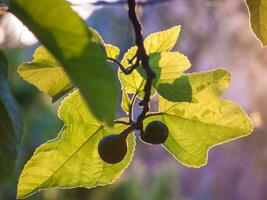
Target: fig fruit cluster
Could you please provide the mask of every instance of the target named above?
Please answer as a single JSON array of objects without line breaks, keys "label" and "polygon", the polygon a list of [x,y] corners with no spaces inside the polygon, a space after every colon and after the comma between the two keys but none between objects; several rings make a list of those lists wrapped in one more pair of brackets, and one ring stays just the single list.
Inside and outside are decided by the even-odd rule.
[{"label": "fig fruit cluster", "polygon": [[[104,162],[111,164],[115,164],[121,162],[124,158],[127,153],[127,138],[128,134],[124,134],[122,133],[120,134],[111,134],[101,139],[98,145],[98,151],[99,155]],[[165,142],[167,140],[169,132],[168,127],[163,123],[159,121],[152,121],[146,126],[145,130],[140,132],[140,139],[146,143],[153,144],[161,144]]]}]

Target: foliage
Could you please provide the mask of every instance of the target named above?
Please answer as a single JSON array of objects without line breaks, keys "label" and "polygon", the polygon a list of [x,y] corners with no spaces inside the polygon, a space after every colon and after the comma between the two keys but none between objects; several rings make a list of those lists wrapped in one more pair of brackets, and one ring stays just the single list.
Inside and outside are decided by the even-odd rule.
[{"label": "foliage", "polygon": [[105,136],[111,133],[118,133],[125,128],[125,125],[117,125],[111,129],[97,120],[87,108],[86,105],[78,91],[75,91],[65,98],[59,109],[59,117],[64,121],[65,125],[62,129],[57,138],[42,145],[36,150],[33,156],[25,166],[19,180],[18,189],[18,198],[24,198],[41,189],[56,187],[70,188],[71,187],[94,187],[98,185],[104,185],[113,182],[129,164],[132,158],[135,144],[134,137],[131,133],[128,139],[128,152],[124,160],[118,164],[112,165],[106,163],[102,161],[97,152],[97,146],[99,141]]},{"label": "foliage", "polygon": [[254,32],[263,45],[267,45],[267,1],[265,0],[246,0],[246,2],[250,12],[250,18],[251,26]]},{"label": "foliage", "polygon": [[[189,60],[184,56],[180,57],[181,53],[175,52],[173,59],[169,60],[168,57],[159,58],[159,63],[175,61],[170,73],[173,77],[168,75],[168,69],[169,65],[159,65],[167,72],[162,75],[159,70],[157,73],[160,77],[168,77],[171,82],[179,76],[188,81],[191,87],[186,92],[186,87],[180,88],[183,92],[192,94],[192,102],[173,102],[161,97],[159,101],[160,106],[159,110],[160,114],[148,117],[144,123],[157,119],[165,123],[170,130],[171,135],[167,140],[164,146],[175,158],[187,166],[196,167],[200,167],[206,163],[207,155],[207,151],[210,147],[238,137],[244,136],[248,134],[252,131],[252,126],[250,121],[240,107],[231,102],[218,98],[221,94],[228,86],[230,82],[230,74],[226,71],[222,69],[203,73],[183,74],[183,62]],[[124,125],[115,131],[111,129],[103,134],[101,131],[104,125],[97,121],[87,109],[78,92],[75,91],[68,97],[64,99],[59,110],[59,115],[63,120],[67,126],[63,128],[58,139],[52,143],[50,142],[39,147],[31,159],[25,166],[19,181],[18,190],[18,197],[23,198],[40,189],[59,186],[62,187],[79,187],[77,186],[90,187],[109,183],[130,163],[132,150],[130,150],[130,155],[125,158],[123,162],[118,164],[125,166],[120,168],[119,172],[112,170],[112,165],[105,164],[99,157],[97,153],[97,145],[100,139],[109,133],[118,133],[123,129]],[[124,104],[129,105],[130,100],[127,94],[139,92],[144,80],[139,72],[128,75],[129,79],[123,78],[122,85],[124,92]],[[98,166],[108,166],[109,179],[103,175],[99,179],[88,169],[93,169],[98,171]],[[20,74],[28,81],[26,74],[32,69],[24,68],[24,63],[19,69]],[[31,80],[38,80],[39,74],[37,73],[30,76]],[[128,87],[130,81],[136,84],[135,87]],[[55,160],[46,164],[48,157]],[[40,60],[46,60],[41,57],[47,54],[40,54]],[[175,27],[166,31],[177,30]],[[38,81],[31,82],[38,86]],[[121,79],[122,72],[121,71],[118,74]],[[98,165],[89,164],[87,163],[98,163]],[[68,147],[67,155],[64,153]],[[98,180],[99,182],[92,182],[92,180]],[[160,32],[152,35],[160,35]],[[158,41],[164,38],[158,37]],[[159,41],[158,46],[163,45]],[[47,85],[53,86],[53,82]],[[88,180],[80,180],[81,177]],[[167,54],[172,52],[163,52]],[[176,56],[181,59],[175,59]],[[163,68],[167,66],[167,70]],[[23,66],[24,70],[20,70]],[[67,178],[71,177],[71,181]],[[67,177],[63,174],[68,174]]]},{"label": "foliage", "polygon": [[[115,117],[116,109],[118,104],[119,90],[115,75],[112,69],[108,67],[103,52],[103,43],[96,32],[88,28],[78,15],[74,12],[65,0],[43,0],[39,1],[23,0],[12,0],[10,3],[10,11],[14,13],[21,21],[31,29],[43,44],[61,64],[67,74],[72,81],[80,90],[90,109],[98,119],[111,125]],[[106,101],[110,96],[114,97],[107,101]],[[46,14],[49,10],[49,15]]]},{"label": "foliage", "polygon": [[[150,64],[156,75],[153,85],[159,94],[171,101],[191,101],[191,89],[188,81],[186,78],[182,78],[183,71],[189,68],[191,64],[187,57],[178,52],[169,52],[174,46],[176,42],[180,32],[180,26],[176,26],[167,30],[149,35],[144,41],[145,48],[150,58]],[[143,87],[145,83],[144,77],[146,78],[145,72],[140,68],[138,68],[138,71],[133,71],[130,75],[126,75],[121,71],[119,71],[119,78],[121,82],[123,88],[129,93],[133,93],[137,92],[137,95],[142,98],[144,94]],[[129,65],[128,61],[136,54],[137,48],[138,47],[134,46],[125,53],[121,62],[124,67],[128,67]]]},{"label": "foliage", "polygon": [[253,127],[249,119],[239,106],[232,102],[220,98],[221,93],[228,87],[230,80],[230,74],[226,71],[222,69],[200,73],[188,74],[193,93],[193,103],[174,103],[162,98],[159,101],[159,109],[162,114],[160,115],[149,117],[145,122],[147,123],[153,120],[159,120],[163,122],[168,126],[170,134],[166,142],[163,146],[179,161],[185,165],[191,167],[199,167],[205,165],[207,162],[207,151],[211,147],[236,138],[244,136],[251,133]]},{"label": "foliage", "polygon": [[[63,98],[58,112],[59,116],[65,124],[57,138],[40,146],[24,167],[19,179],[18,190],[18,198],[24,198],[39,190],[55,187],[69,188],[74,187],[85,187],[89,188],[110,183],[117,179],[131,161],[134,153],[135,143],[134,130],[142,131],[144,126],[153,121],[160,121],[166,125],[169,131],[168,138],[162,145],[169,152],[180,162],[189,167],[200,167],[206,164],[208,151],[213,146],[251,134],[253,127],[251,121],[243,110],[233,102],[221,98],[222,93],[229,87],[231,77],[229,72],[223,69],[217,69],[212,71],[197,73],[184,73],[191,65],[189,59],[179,52],[171,51],[175,44],[180,32],[180,26],[175,26],[169,29],[149,35],[144,41],[137,37],[138,33],[135,28],[137,44],[129,49],[124,55],[121,61],[117,61],[121,49],[110,44],[105,44],[96,30],[87,26],[65,0],[42,0],[38,1],[22,0],[11,0],[9,10],[14,13],[38,38],[43,45],[36,49],[31,62],[24,63],[19,67],[18,72],[25,80],[34,85],[41,91],[52,97],[53,101]],[[1,55],[0,78],[0,92],[1,120],[5,119],[6,123],[0,124],[2,141],[0,147],[4,155],[0,157],[0,168],[7,173],[11,173],[15,161],[5,163],[5,156],[16,156],[16,142],[13,138],[18,139],[21,126],[16,109],[7,84],[6,73],[6,65]],[[97,151],[98,142],[105,136],[121,133],[129,129],[127,140],[128,150],[126,155],[122,161],[116,164],[108,164],[101,159]],[[266,1],[254,0],[246,0],[251,14],[251,27],[264,46],[267,44],[267,31],[266,24],[267,20]],[[122,96],[121,106],[129,118],[114,120],[119,104],[119,84],[113,69],[108,65],[109,60],[120,66],[117,74],[121,84]],[[158,98],[158,111],[154,113],[146,112],[144,104],[148,104],[151,97]],[[135,122],[132,115],[132,111],[136,98],[142,99],[140,105],[144,109]],[[155,77],[151,77],[147,70],[147,66],[155,73]],[[124,70],[134,69],[130,74],[126,74]],[[142,52],[140,47],[144,47],[146,52]],[[150,88],[149,82],[152,78],[152,83]],[[133,22],[134,16],[129,16]],[[132,3],[128,0],[129,8]],[[0,176],[1,180],[5,178]]]}]

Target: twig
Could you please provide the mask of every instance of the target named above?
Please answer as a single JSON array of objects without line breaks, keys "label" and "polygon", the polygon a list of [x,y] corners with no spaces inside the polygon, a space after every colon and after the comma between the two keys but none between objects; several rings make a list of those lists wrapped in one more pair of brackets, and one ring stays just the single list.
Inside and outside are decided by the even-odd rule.
[{"label": "twig", "polygon": [[117,60],[109,57],[107,57],[107,61],[108,60],[117,64],[120,68],[123,73],[127,75],[131,74],[133,70],[135,70],[139,65],[140,61],[141,60],[137,59],[136,63],[131,66],[127,68],[123,68],[125,67]]},{"label": "twig", "polygon": [[145,116],[145,118],[147,118],[153,116],[163,115],[164,114],[160,112],[156,112],[154,113],[150,113]]},{"label": "twig", "polygon": [[143,128],[143,119],[145,118],[146,114],[149,110],[149,105],[151,92],[152,82],[155,77],[156,76],[154,72],[151,68],[149,62],[148,58],[149,59],[144,46],[142,31],[142,27],[140,22],[137,16],[135,8],[136,8],[136,4],[135,0],[127,0],[129,8],[128,14],[129,18],[132,23],[134,29],[136,40],[136,44],[138,48],[137,53],[137,58],[139,58],[146,73],[146,83],[144,87],[144,97],[140,104],[143,108],[142,113],[138,116],[136,124],[137,128],[137,129],[142,130]]},{"label": "twig", "polygon": [[115,120],[114,123],[127,125],[131,125],[133,123],[123,121],[121,120]]},{"label": "twig", "polygon": [[[111,2],[107,1],[102,1],[102,0],[100,1],[92,2],[88,2],[78,3],[68,2],[72,5],[77,6],[86,4],[86,5],[90,4],[88,5],[101,6],[117,6],[126,5],[127,3],[127,1],[118,0],[118,1]],[[147,1],[140,1],[136,2],[136,5],[141,6],[145,6],[159,4],[168,2],[173,1],[175,0],[149,0]]]},{"label": "twig", "polygon": [[138,51],[137,51],[134,56],[130,59],[128,59],[128,63],[133,65],[133,61],[136,57],[137,58]]}]

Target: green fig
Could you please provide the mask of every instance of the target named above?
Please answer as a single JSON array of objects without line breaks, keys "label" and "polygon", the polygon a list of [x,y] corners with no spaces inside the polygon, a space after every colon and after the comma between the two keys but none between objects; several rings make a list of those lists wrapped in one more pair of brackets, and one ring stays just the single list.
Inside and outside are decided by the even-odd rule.
[{"label": "green fig", "polygon": [[147,143],[154,144],[161,144],[165,142],[167,140],[169,131],[167,126],[163,123],[160,121],[152,121],[146,126],[145,131],[141,131],[140,134],[140,136],[141,140]]},{"label": "green fig", "polygon": [[98,145],[98,152],[102,160],[110,164],[115,164],[123,160],[127,152],[127,144],[126,140],[128,135],[126,134],[112,134],[107,136],[106,136],[100,140],[99,144]]}]

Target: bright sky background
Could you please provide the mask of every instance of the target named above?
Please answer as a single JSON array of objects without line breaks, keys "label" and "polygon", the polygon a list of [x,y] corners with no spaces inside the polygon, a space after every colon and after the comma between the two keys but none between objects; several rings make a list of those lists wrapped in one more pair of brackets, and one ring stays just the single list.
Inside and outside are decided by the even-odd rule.
[{"label": "bright sky background", "polygon": [[[37,40],[33,34],[29,31],[27,27],[22,24],[15,16],[10,13],[7,13],[3,18],[1,23],[0,26],[0,44],[3,44],[5,39],[5,35],[8,34],[12,34],[12,38],[16,38],[14,39],[16,40],[10,41],[8,45],[11,47],[15,47],[19,45],[32,45],[37,42]],[[96,1],[88,0],[69,0],[69,2],[71,2],[75,4],[76,5],[72,8],[84,19],[88,18],[96,8],[93,6],[86,3],[94,2]]]}]

